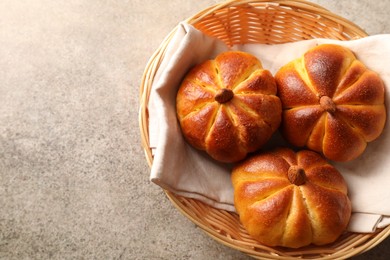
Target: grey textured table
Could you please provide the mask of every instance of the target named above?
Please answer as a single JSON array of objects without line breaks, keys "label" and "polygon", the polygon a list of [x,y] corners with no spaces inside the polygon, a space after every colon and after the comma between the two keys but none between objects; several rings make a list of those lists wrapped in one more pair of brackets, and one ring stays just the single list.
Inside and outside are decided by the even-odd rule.
[{"label": "grey textured table", "polygon": [[[206,235],[172,206],[160,188],[148,182],[149,170],[141,147],[138,122],[139,88],[143,71],[148,59],[163,39],[178,22],[217,2],[213,0],[162,0],[158,1],[126,0],[82,0],[60,1],[41,0],[29,1],[1,0],[0,6],[0,259],[246,259],[250,257],[218,243]],[[372,1],[322,0],[314,2],[354,22],[371,34],[390,33],[390,2],[386,0]],[[390,237],[372,250],[353,259],[385,259],[390,253]]]}]

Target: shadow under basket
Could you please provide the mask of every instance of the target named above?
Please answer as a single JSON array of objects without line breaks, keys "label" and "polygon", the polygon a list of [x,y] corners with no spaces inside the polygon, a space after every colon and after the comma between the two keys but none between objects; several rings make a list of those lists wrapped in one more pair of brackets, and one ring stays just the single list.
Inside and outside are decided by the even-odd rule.
[{"label": "shadow under basket", "polygon": [[[275,44],[291,42],[315,38],[324,38],[340,40],[351,40],[368,36],[361,28],[349,21],[332,13],[318,5],[301,0],[259,1],[241,0],[243,1],[228,1],[209,7],[185,21],[207,35],[218,38],[229,46],[250,43]],[[218,242],[259,259],[317,259],[345,259],[364,252],[374,247],[386,238],[390,233],[390,226],[373,233],[366,234],[346,232],[337,239],[334,243],[323,246],[312,245],[297,249],[291,249],[280,247],[269,247],[261,244],[250,237],[240,222],[237,214],[214,208],[197,200],[183,197],[165,190],[168,198],[182,213]],[[143,147],[150,167],[153,163],[153,155],[149,146],[148,103],[152,84],[157,71],[164,56],[168,45],[178,27],[175,27],[151,57],[145,69],[140,88],[140,105],[139,120]]]}]

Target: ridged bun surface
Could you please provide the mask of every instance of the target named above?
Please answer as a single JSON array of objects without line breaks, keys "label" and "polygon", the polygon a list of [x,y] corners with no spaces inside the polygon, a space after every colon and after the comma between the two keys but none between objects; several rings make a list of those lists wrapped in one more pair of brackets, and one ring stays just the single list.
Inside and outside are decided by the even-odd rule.
[{"label": "ridged bun surface", "polygon": [[349,161],[355,159],[363,153],[368,143],[379,137],[383,130],[386,119],[386,111],[384,103],[384,85],[378,74],[366,68],[364,64],[358,60],[350,50],[342,46],[331,44],[323,44],[309,50],[301,57],[283,66],[275,75],[278,88],[278,95],[281,100],[283,108],[282,121],[282,132],[287,141],[297,147],[305,147],[323,153],[326,158],[336,161]]},{"label": "ridged bun surface", "polygon": [[262,243],[269,246],[281,246],[293,248],[299,248],[310,244],[323,245],[333,242],[346,230],[351,214],[351,203],[347,194],[347,185],[341,174],[318,153],[307,150],[296,152],[286,148],[280,148],[275,150],[251,156],[237,165],[233,170],[231,177],[234,189],[234,203],[241,222],[252,237]]},{"label": "ridged bun surface", "polygon": [[213,159],[223,162],[236,162],[243,159],[248,153],[256,151],[266,143],[279,126],[281,121],[281,102],[276,95],[277,89],[274,78],[269,71],[263,69],[260,61],[255,57],[247,53],[235,51],[220,53],[214,60],[209,60],[194,67],[185,77],[178,91],[176,98],[176,109],[182,132],[186,140],[195,148],[206,151]]}]

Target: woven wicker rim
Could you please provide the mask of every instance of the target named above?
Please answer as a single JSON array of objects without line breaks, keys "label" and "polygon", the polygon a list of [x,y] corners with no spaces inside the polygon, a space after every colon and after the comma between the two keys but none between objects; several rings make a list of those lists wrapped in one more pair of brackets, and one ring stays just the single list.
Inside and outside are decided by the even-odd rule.
[{"label": "woven wicker rim", "polygon": [[[275,0],[271,1],[259,0],[245,0],[237,1],[231,0],[209,7],[185,21],[209,36],[218,38],[230,46],[235,44],[254,43],[277,44],[315,38],[325,38],[341,40],[349,40],[368,36],[361,28],[349,21],[332,13],[320,6],[303,0]],[[294,259],[298,258],[309,259],[345,259],[364,252],[374,247],[390,235],[390,226],[373,233],[365,234],[346,232],[338,240],[331,244],[323,246],[310,246],[298,249],[265,246],[252,239],[247,233],[239,221],[237,214],[213,208],[197,200],[179,196],[168,191],[164,192],[176,208],[218,242],[243,252],[255,258],[262,259]],[[139,120],[142,142],[147,162],[151,166],[153,162],[153,155],[149,146],[148,111],[148,104],[150,92],[154,77],[165,54],[167,47],[176,31],[176,26],[165,39],[151,57],[144,71],[140,89],[140,103]]]}]

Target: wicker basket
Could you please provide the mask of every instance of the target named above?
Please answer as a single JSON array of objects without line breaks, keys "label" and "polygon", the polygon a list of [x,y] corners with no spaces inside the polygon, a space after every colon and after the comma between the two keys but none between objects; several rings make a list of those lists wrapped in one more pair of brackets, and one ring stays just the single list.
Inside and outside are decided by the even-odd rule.
[{"label": "wicker basket", "polygon": [[[276,0],[272,1],[258,0],[242,0],[240,1],[228,1],[209,7],[185,21],[210,36],[219,38],[229,46],[247,43],[260,43],[271,44],[291,42],[314,38],[325,38],[341,40],[347,40],[361,38],[368,35],[357,26],[344,18],[338,16],[315,4],[300,0]],[[310,246],[298,249],[292,249],[265,246],[252,239],[241,225],[237,214],[213,208],[199,201],[179,196],[170,192],[166,191],[166,195],[181,212],[213,238],[223,244],[243,252],[255,258],[268,259],[292,259],[296,258],[313,259],[317,258],[326,259],[334,259],[347,258],[365,252],[378,244],[390,234],[390,226],[371,234],[345,233],[334,243],[324,246]],[[153,157],[149,145],[148,112],[148,103],[151,87],[156,73],[163,58],[168,45],[177,28],[174,28],[150,59],[143,76],[140,91],[140,123],[142,142],[149,165],[153,164]]]}]

